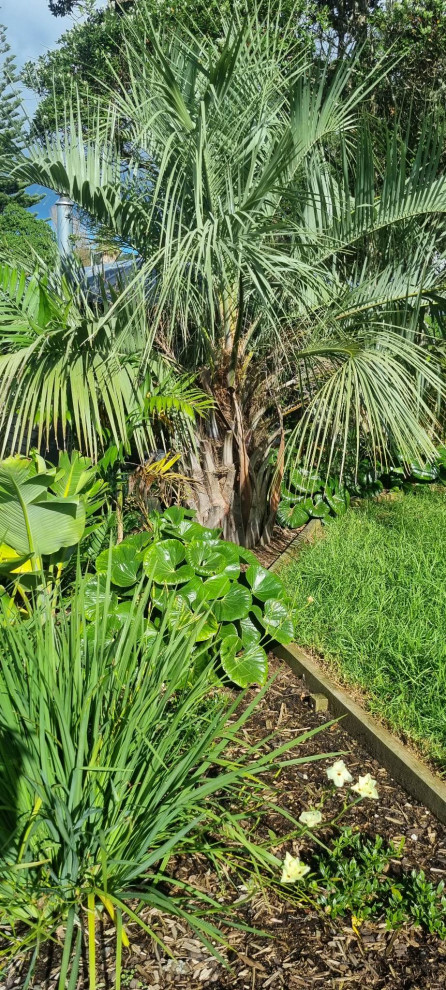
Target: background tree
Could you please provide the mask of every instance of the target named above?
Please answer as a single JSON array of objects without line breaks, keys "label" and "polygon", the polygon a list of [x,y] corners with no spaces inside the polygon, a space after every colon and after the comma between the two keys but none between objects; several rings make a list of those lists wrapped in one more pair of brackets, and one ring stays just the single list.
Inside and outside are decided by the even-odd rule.
[{"label": "background tree", "polygon": [[33,256],[49,267],[56,262],[57,252],[55,237],[48,223],[38,218],[11,200],[0,214],[0,257],[9,259],[11,262],[24,263],[28,264]]},{"label": "background tree", "polygon": [[[6,29],[0,24],[0,156],[10,155],[24,147],[26,142],[25,127],[20,96],[17,90],[19,78],[16,68],[16,62],[6,38]],[[12,176],[3,175],[0,179],[0,214],[13,198],[15,205],[25,208],[29,207],[40,201],[40,196],[27,193],[25,185]]]},{"label": "background tree", "polygon": [[[443,387],[434,356],[435,333],[439,338],[444,302],[444,268],[442,264],[446,209],[446,181],[438,173],[445,131],[432,120],[422,130],[418,153],[412,156],[397,127],[389,138],[384,173],[374,156],[370,129],[358,110],[372,83],[361,83],[359,64],[344,60],[330,84],[317,65],[309,73],[300,47],[275,24],[242,17],[225,29],[224,42],[193,33],[193,40],[151,26],[148,10],[144,33],[127,20],[127,76],[121,86],[117,79],[97,107],[96,140],[84,141],[82,122],[30,149],[16,167],[19,179],[56,185],[124,245],[130,243],[143,261],[139,275],[114,305],[115,314],[125,302],[127,327],[142,303],[130,297],[136,283],[142,288],[148,313],[144,349],[132,351],[141,376],[152,354],[164,354],[212,395],[215,409],[188,460],[199,517],[210,525],[223,524],[226,536],[249,545],[268,538],[274,516],[277,485],[283,465],[285,422],[289,416],[299,453],[318,468],[322,457],[342,473],[345,456],[365,439],[372,454],[385,460],[394,444],[405,458],[433,456],[434,417],[429,401],[430,390],[441,396]],[[27,369],[29,402],[48,406],[48,390],[33,370],[34,350],[21,359]],[[132,167],[123,167],[121,134],[115,132],[115,121],[126,120]],[[4,396],[10,358],[5,356],[0,385]],[[273,451],[278,450],[278,471],[270,463]]]},{"label": "background tree", "polygon": [[[276,13],[280,10],[281,21],[284,26],[293,11],[295,30],[316,56],[318,52],[329,55],[332,66],[360,46],[362,73],[367,74],[383,53],[391,53],[399,62],[374,89],[372,110],[386,124],[400,114],[407,124],[411,107],[412,129],[416,128],[415,120],[429,106],[443,106],[446,75],[446,51],[443,41],[446,34],[446,0],[314,0],[293,4],[293,0],[278,0],[272,7]],[[139,0],[129,0],[124,4],[110,4],[105,8],[91,12],[84,23],[79,23],[63,35],[58,47],[25,67],[25,82],[43,99],[35,115],[35,127],[41,133],[55,126],[53,84],[60,90],[60,109],[63,104],[64,87],[69,93],[74,76],[78,85],[96,93],[102,83],[112,84],[115,70],[121,77],[125,67],[121,58],[123,19],[120,14],[132,10],[132,18],[138,18]],[[175,27],[192,19],[201,31],[214,37],[223,17],[229,17],[235,5],[231,0],[179,0],[174,4],[169,0],[150,0],[149,9],[154,22]],[[76,10],[74,0],[53,0],[53,8],[58,4],[60,14]],[[254,0],[248,7],[255,8]],[[265,0],[263,10],[269,5]]]},{"label": "background tree", "polygon": [[[123,51],[127,15],[131,13],[134,31],[144,31],[144,19],[149,15],[153,24],[168,30],[177,31],[183,25],[194,23],[198,30],[214,39],[222,31],[222,21],[230,19],[237,5],[252,11],[257,7],[255,0],[192,0],[179,0],[174,4],[169,0],[145,0],[142,14],[140,0],[128,0],[125,4],[109,4],[105,7],[91,11],[83,22],[77,23],[62,35],[56,47],[35,61],[26,63],[23,72],[23,82],[41,98],[33,119],[34,133],[41,135],[57,128],[57,120],[63,120],[65,106],[75,82],[76,89],[82,96],[80,103],[81,111],[90,95],[102,95],[104,86],[114,89],[119,78],[121,85],[126,83],[128,67]],[[314,48],[317,38],[327,21],[325,8],[316,0],[282,0],[280,7],[280,20],[285,26],[292,15],[297,36],[309,47]],[[270,6],[266,0],[259,6],[265,10]]]}]

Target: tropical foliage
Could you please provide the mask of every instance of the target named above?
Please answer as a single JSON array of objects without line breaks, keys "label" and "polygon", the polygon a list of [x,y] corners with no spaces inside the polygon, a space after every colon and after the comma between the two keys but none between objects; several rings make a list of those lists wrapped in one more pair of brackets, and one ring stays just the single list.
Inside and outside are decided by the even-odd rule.
[{"label": "tropical foliage", "polygon": [[[355,85],[356,66],[344,61],[332,79],[309,65],[272,22],[235,18],[221,39],[164,33],[146,18],[144,31],[132,32],[132,19],[126,19],[126,56],[130,82],[122,86],[118,78],[104,99],[91,102],[91,139],[87,139],[75,99],[57,134],[32,148],[15,169],[19,180],[61,189],[121,243],[130,243],[142,259],[138,274],[112,309],[114,321],[131,303],[138,315],[144,308],[133,300],[137,285],[143,287],[149,318],[130,348],[142,377],[155,353],[166,352],[213,397],[216,409],[186,465],[196,484],[196,503],[201,523],[224,526],[225,536],[248,545],[268,536],[277,506],[283,449],[283,416],[292,414],[297,423],[291,434],[299,453],[318,468],[322,456],[342,474],[348,440],[353,433],[355,448],[365,434],[373,456],[385,458],[393,441],[406,459],[432,457],[436,400],[443,388],[431,345],[441,325],[444,275],[441,261],[446,200],[446,182],[438,171],[443,139],[441,126],[432,121],[422,127],[418,150],[412,155],[396,127],[388,143],[384,175],[376,170],[369,128],[359,109],[373,87],[373,79]],[[101,345],[116,360],[117,346],[106,315],[87,336],[93,357]],[[28,375],[28,407],[20,413],[21,422],[42,393],[32,361],[22,350],[22,373]],[[268,452],[279,443],[279,466],[273,481]],[[115,376],[106,383],[109,405],[118,406]],[[135,333],[135,317],[125,322],[128,341]],[[97,443],[82,428],[82,442]],[[120,153],[125,143],[125,168]]]},{"label": "tropical foliage", "polygon": [[190,441],[193,420],[211,406],[209,399],[194,386],[189,376],[178,374],[175,364],[158,353],[145,363],[144,376],[140,376],[141,358],[150,331],[145,306],[116,306],[116,297],[99,284],[99,299],[89,293],[81,272],[42,274],[34,270],[3,263],[0,267],[0,431],[2,451],[35,445],[40,448],[52,438],[66,446],[68,428],[86,451],[96,459],[100,450],[114,442],[128,452],[133,442],[141,457],[160,440],[167,444],[172,433]]},{"label": "tropical foliage", "polygon": [[156,630],[164,623],[170,597],[174,593],[166,629],[186,628],[197,643],[197,662],[203,663],[203,652],[219,664],[221,671],[232,681],[242,687],[255,683],[265,684],[269,664],[265,647],[273,641],[287,643],[292,640],[294,631],[284,586],[279,578],[262,567],[252,553],[221,539],[221,530],[205,528],[192,518],[195,513],[173,506],[160,515],[153,512],[151,519],[152,531],[130,535],[110,550],[104,549],[96,559],[97,578],[91,578],[86,587],[86,618],[95,622],[97,602],[104,597],[108,579],[112,590],[109,606],[109,623],[105,633],[110,641],[126,622],[128,613],[128,595],[145,575],[151,583],[151,604],[146,635],[156,636]]}]

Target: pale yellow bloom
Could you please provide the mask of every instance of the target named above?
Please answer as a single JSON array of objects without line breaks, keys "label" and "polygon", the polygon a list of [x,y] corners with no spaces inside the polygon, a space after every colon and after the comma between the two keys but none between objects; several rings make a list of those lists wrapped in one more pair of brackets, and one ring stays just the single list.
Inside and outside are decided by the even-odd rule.
[{"label": "pale yellow bloom", "polygon": [[373,799],[378,799],[379,797],[376,780],[368,773],[364,776],[359,776],[358,781],[352,788],[352,790],[359,794],[361,797]]},{"label": "pale yellow bloom", "polygon": [[320,811],[316,809],[310,809],[310,810],[302,812],[299,817],[299,821],[304,824],[311,828],[319,824],[322,820],[322,815]]},{"label": "pale yellow bloom", "polygon": [[290,853],[286,852],[281,877],[281,883],[294,883],[301,879],[310,871],[310,867],[304,864],[298,857],[293,857]]},{"label": "pale yellow bloom", "polygon": [[343,760],[338,760],[326,770],[327,776],[333,783],[337,787],[343,787],[346,783],[350,783],[353,781],[353,777],[348,770]]}]

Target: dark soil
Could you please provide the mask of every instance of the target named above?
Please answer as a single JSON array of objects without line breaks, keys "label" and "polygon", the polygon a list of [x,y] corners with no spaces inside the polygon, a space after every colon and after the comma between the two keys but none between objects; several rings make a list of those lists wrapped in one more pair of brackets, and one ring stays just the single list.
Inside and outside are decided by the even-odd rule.
[{"label": "dark soil", "polygon": [[[286,902],[273,891],[256,887],[240,911],[241,920],[267,934],[257,935],[232,930],[227,934],[231,948],[221,950],[231,968],[222,967],[183,924],[152,911],[146,918],[176,957],[171,959],[135,926],[128,927],[132,947],[124,956],[124,986],[136,990],[162,990],[166,987],[193,990],[209,987],[218,990],[288,990],[328,988],[339,990],[441,990],[446,986],[446,943],[408,924],[398,933],[387,931],[384,922],[365,922],[355,931],[350,917],[334,920],[307,904],[297,904],[295,897]],[[340,752],[354,776],[369,772],[378,780],[380,801],[364,801],[346,814],[342,824],[359,827],[370,835],[379,834],[392,841],[405,837],[403,869],[423,869],[434,884],[446,876],[446,830],[425,808],[412,801],[398,783],[343,730],[341,723],[329,724],[330,714],[313,712],[303,682],[298,681],[285,666],[273,661],[276,679],[256,709],[247,727],[250,743],[275,730],[274,746],[286,741],[313,727],[326,724],[320,733],[303,743],[298,755]],[[342,804],[341,793],[328,785],[326,760],[285,768],[272,779],[268,797],[297,818],[301,811],[325,795],[324,819],[338,813]],[[203,857],[184,857],[175,863],[176,874],[221,899],[222,884]],[[287,849],[297,855],[298,844],[279,840],[290,829],[281,815],[268,808],[258,830],[261,838],[269,827],[277,836],[276,854],[282,857]],[[97,987],[112,988],[114,979],[106,974],[114,954],[115,931],[112,926],[98,933],[98,951],[104,963]],[[57,961],[48,957],[46,969],[33,984],[33,990],[54,990],[58,969]],[[228,877],[229,899],[246,898],[247,892],[242,880]],[[24,982],[12,974],[4,988],[17,990]],[[310,850],[303,845],[302,857],[308,859]]]}]

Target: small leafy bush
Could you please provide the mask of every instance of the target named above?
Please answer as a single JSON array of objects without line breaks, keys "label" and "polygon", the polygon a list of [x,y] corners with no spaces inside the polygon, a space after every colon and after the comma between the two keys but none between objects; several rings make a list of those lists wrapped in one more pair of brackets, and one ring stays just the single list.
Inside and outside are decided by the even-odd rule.
[{"label": "small leafy bush", "polygon": [[[58,615],[49,599],[45,611],[36,609],[28,620],[5,626],[0,642],[0,919],[3,973],[12,958],[17,964],[23,954],[30,979],[42,946],[49,938],[61,946],[59,990],[75,989],[83,945],[88,951],[91,989],[95,987],[95,920],[102,912],[106,925],[116,924],[116,987],[120,985],[122,947],[128,944],[126,924],[133,921],[158,940],[139,913],[145,905],[186,919],[203,940],[222,940],[222,934],[207,918],[218,913],[230,918],[223,906],[195,889],[178,896],[181,881],[168,865],[173,852],[201,850],[204,827],[217,833],[222,857],[229,854],[229,829],[238,816],[230,811],[241,789],[256,789],[265,768],[280,769],[299,739],[267,753],[258,741],[233,759],[233,748],[259,697],[239,712],[240,695],[234,702],[226,692],[209,690],[209,672],[206,666],[193,682],[184,680],[184,671],[196,656],[206,615],[200,615],[193,629],[171,622],[176,598],[167,603],[159,630],[147,636],[151,582],[138,586],[127,603],[126,619],[110,644],[107,635],[108,620],[114,605],[114,594],[108,586],[96,604],[96,621],[89,626],[84,620],[88,604],[88,581],[78,576],[72,597]],[[239,828],[237,850],[243,850],[244,834]],[[255,847],[247,839],[245,849],[248,859]],[[256,853],[257,862],[265,855],[260,847]]]},{"label": "small leafy bush", "polygon": [[431,463],[424,464],[414,461],[408,464],[396,455],[392,464],[385,466],[378,462],[374,463],[370,457],[363,457],[355,469],[346,470],[346,485],[351,495],[359,497],[375,496],[386,490],[404,489],[408,490],[417,484],[446,484],[446,446],[442,445],[438,448],[435,460]]},{"label": "small leafy bush", "polygon": [[331,850],[315,854],[314,861],[318,879],[312,882],[311,887],[317,895],[317,901],[332,918],[350,913],[358,921],[376,917],[384,917],[389,928],[397,928],[409,920],[421,925],[431,933],[446,939],[446,898],[443,880],[436,886],[427,880],[423,871],[415,871],[405,874],[395,869],[395,861],[401,857],[404,842],[396,846],[392,843],[387,843],[378,835],[374,839],[346,828],[334,842]]},{"label": "small leafy bush", "polygon": [[289,471],[286,480],[281,487],[281,498],[278,509],[277,518],[280,525],[290,528],[298,528],[306,523],[311,517],[324,520],[331,516],[335,516],[344,514],[349,505],[350,497],[349,492],[333,478],[329,478],[325,481],[319,476],[302,468],[295,468]]},{"label": "small leafy bush", "polygon": [[221,539],[219,529],[208,529],[196,522],[191,511],[178,507],[170,507],[162,515],[152,514],[152,531],[131,535],[108,551],[103,551],[96,560],[97,578],[91,578],[86,591],[86,616],[91,622],[95,616],[97,600],[104,594],[108,574],[111,582],[112,594],[107,633],[110,640],[126,620],[128,605],[127,597],[144,575],[151,583],[151,595],[146,636],[156,636],[162,622],[170,596],[173,591],[173,604],[169,608],[168,629],[183,628],[195,629],[195,637],[201,664],[204,657],[217,659],[226,677],[242,688],[252,683],[265,683],[268,669],[266,645],[273,640],[286,644],[293,639],[294,629],[282,580],[260,565],[252,552]]}]

